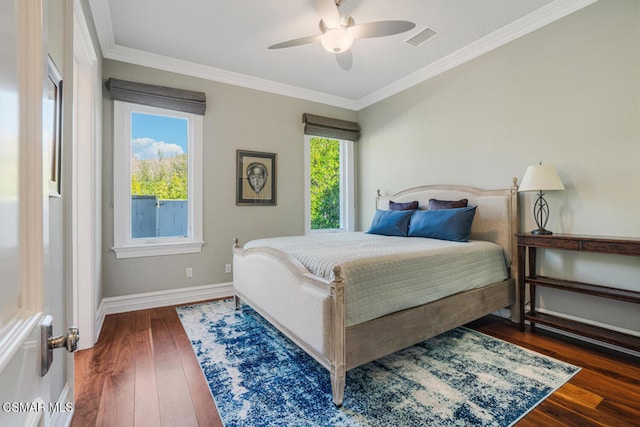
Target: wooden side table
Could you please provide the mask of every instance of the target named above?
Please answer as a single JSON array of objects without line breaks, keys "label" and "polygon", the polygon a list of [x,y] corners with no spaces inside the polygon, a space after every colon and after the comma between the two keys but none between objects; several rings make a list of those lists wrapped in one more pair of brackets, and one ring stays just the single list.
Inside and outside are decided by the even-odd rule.
[{"label": "wooden side table", "polygon": [[[566,280],[536,275],[536,248],[634,256],[640,256],[640,238],[628,238],[563,234],[547,235],[537,235],[522,233],[517,235],[519,275],[518,282],[520,298],[519,305],[520,320],[519,325],[521,330],[525,331],[525,320],[530,320],[531,329],[535,331],[535,323],[542,324],[583,336],[636,351],[640,351],[640,337],[596,326],[565,318],[536,311],[535,302],[536,287],[540,286],[608,298],[640,304],[640,292],[599,285]],[[525,313],[525,304],[524,297],[527,283],[530,291],[530,311]],[[525,263],[528,263],[529,276],[525,274]]]}]

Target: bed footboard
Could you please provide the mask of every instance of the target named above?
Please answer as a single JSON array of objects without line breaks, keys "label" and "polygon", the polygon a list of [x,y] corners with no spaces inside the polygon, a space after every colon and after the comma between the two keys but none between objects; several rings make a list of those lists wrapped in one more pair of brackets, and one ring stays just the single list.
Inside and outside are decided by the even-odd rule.
[{"label": "bed footboard", "polygon": [[334,404],[341,405],[343,400],[346,374],[345,316],[344,286],[339,265],[334,268],[334,281],[321,280],[312,274],[296,260],[281,252],[270,248],[253,248],[245,250],[240,247],[236,238],[233,249],[234,298],[237,309],[241,299],[255,310],[322,365],[331,372],[332,397]]},{"label": "bed footboard", "polygon": [[235,243],[234,247],[233,270],[234,297],[237,303],[240,298],[285,334],[326,368],[330,369],[330,330],[333,307],[330,282],[313,276],[298,261],[279,251],[268,248],[255,248],[244,250]]}]

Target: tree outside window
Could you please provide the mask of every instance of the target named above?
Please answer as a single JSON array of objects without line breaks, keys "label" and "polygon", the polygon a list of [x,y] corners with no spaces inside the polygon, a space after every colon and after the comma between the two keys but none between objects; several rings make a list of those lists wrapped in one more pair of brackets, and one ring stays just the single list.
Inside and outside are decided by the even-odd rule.
[{"label": "tree outside window", "polygon": [[340,141],[312,136],[310,143],[310,194],[311,230],[326,229],[340,229]]}]

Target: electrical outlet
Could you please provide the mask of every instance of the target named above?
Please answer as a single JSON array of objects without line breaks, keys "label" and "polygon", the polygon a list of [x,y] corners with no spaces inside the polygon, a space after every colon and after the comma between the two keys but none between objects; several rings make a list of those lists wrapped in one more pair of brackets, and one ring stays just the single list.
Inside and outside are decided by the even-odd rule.
[{"label": "electrical outlet", "polygon": [[191,267],[187,267],[189,268],[186,268],[186,276],[187,278],[191,278],[193,276],[193,272]]},{"label": "electrical outlet", "polygon": [[225,264],[225,273],[231,273],[231,264]]}]

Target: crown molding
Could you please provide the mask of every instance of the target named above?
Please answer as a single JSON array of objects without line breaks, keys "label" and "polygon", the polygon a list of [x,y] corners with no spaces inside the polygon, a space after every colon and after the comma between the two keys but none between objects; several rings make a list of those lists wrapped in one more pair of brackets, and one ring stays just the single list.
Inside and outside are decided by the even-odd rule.
[{"label": "crown molding", "polygon": [[115,47],[115,38],[113,32],[113,28],[108,0],[88,0],[98,39],[103,55]]},{"label": "crown molding", "polygon": [[115,45],[108,51],[103,51],[105,58],[134,64],[204,79],[261,91],[335,106],[355,111],[356,101],[349,99],[264,79],[191,62],[168,57],[143,51]]},{"label": "crown molding", "polygon": [[256,77],[168,57],[117,45],[113,33],[108,0],[89,0],[96,29],[102,51],[105,58],[223,83],[280,95],[324,104],[356,111],[363,109],[475,58],[592,4],[599,0],[557,0],[423,68],[400,79],[357,100],[341,97]]}]

